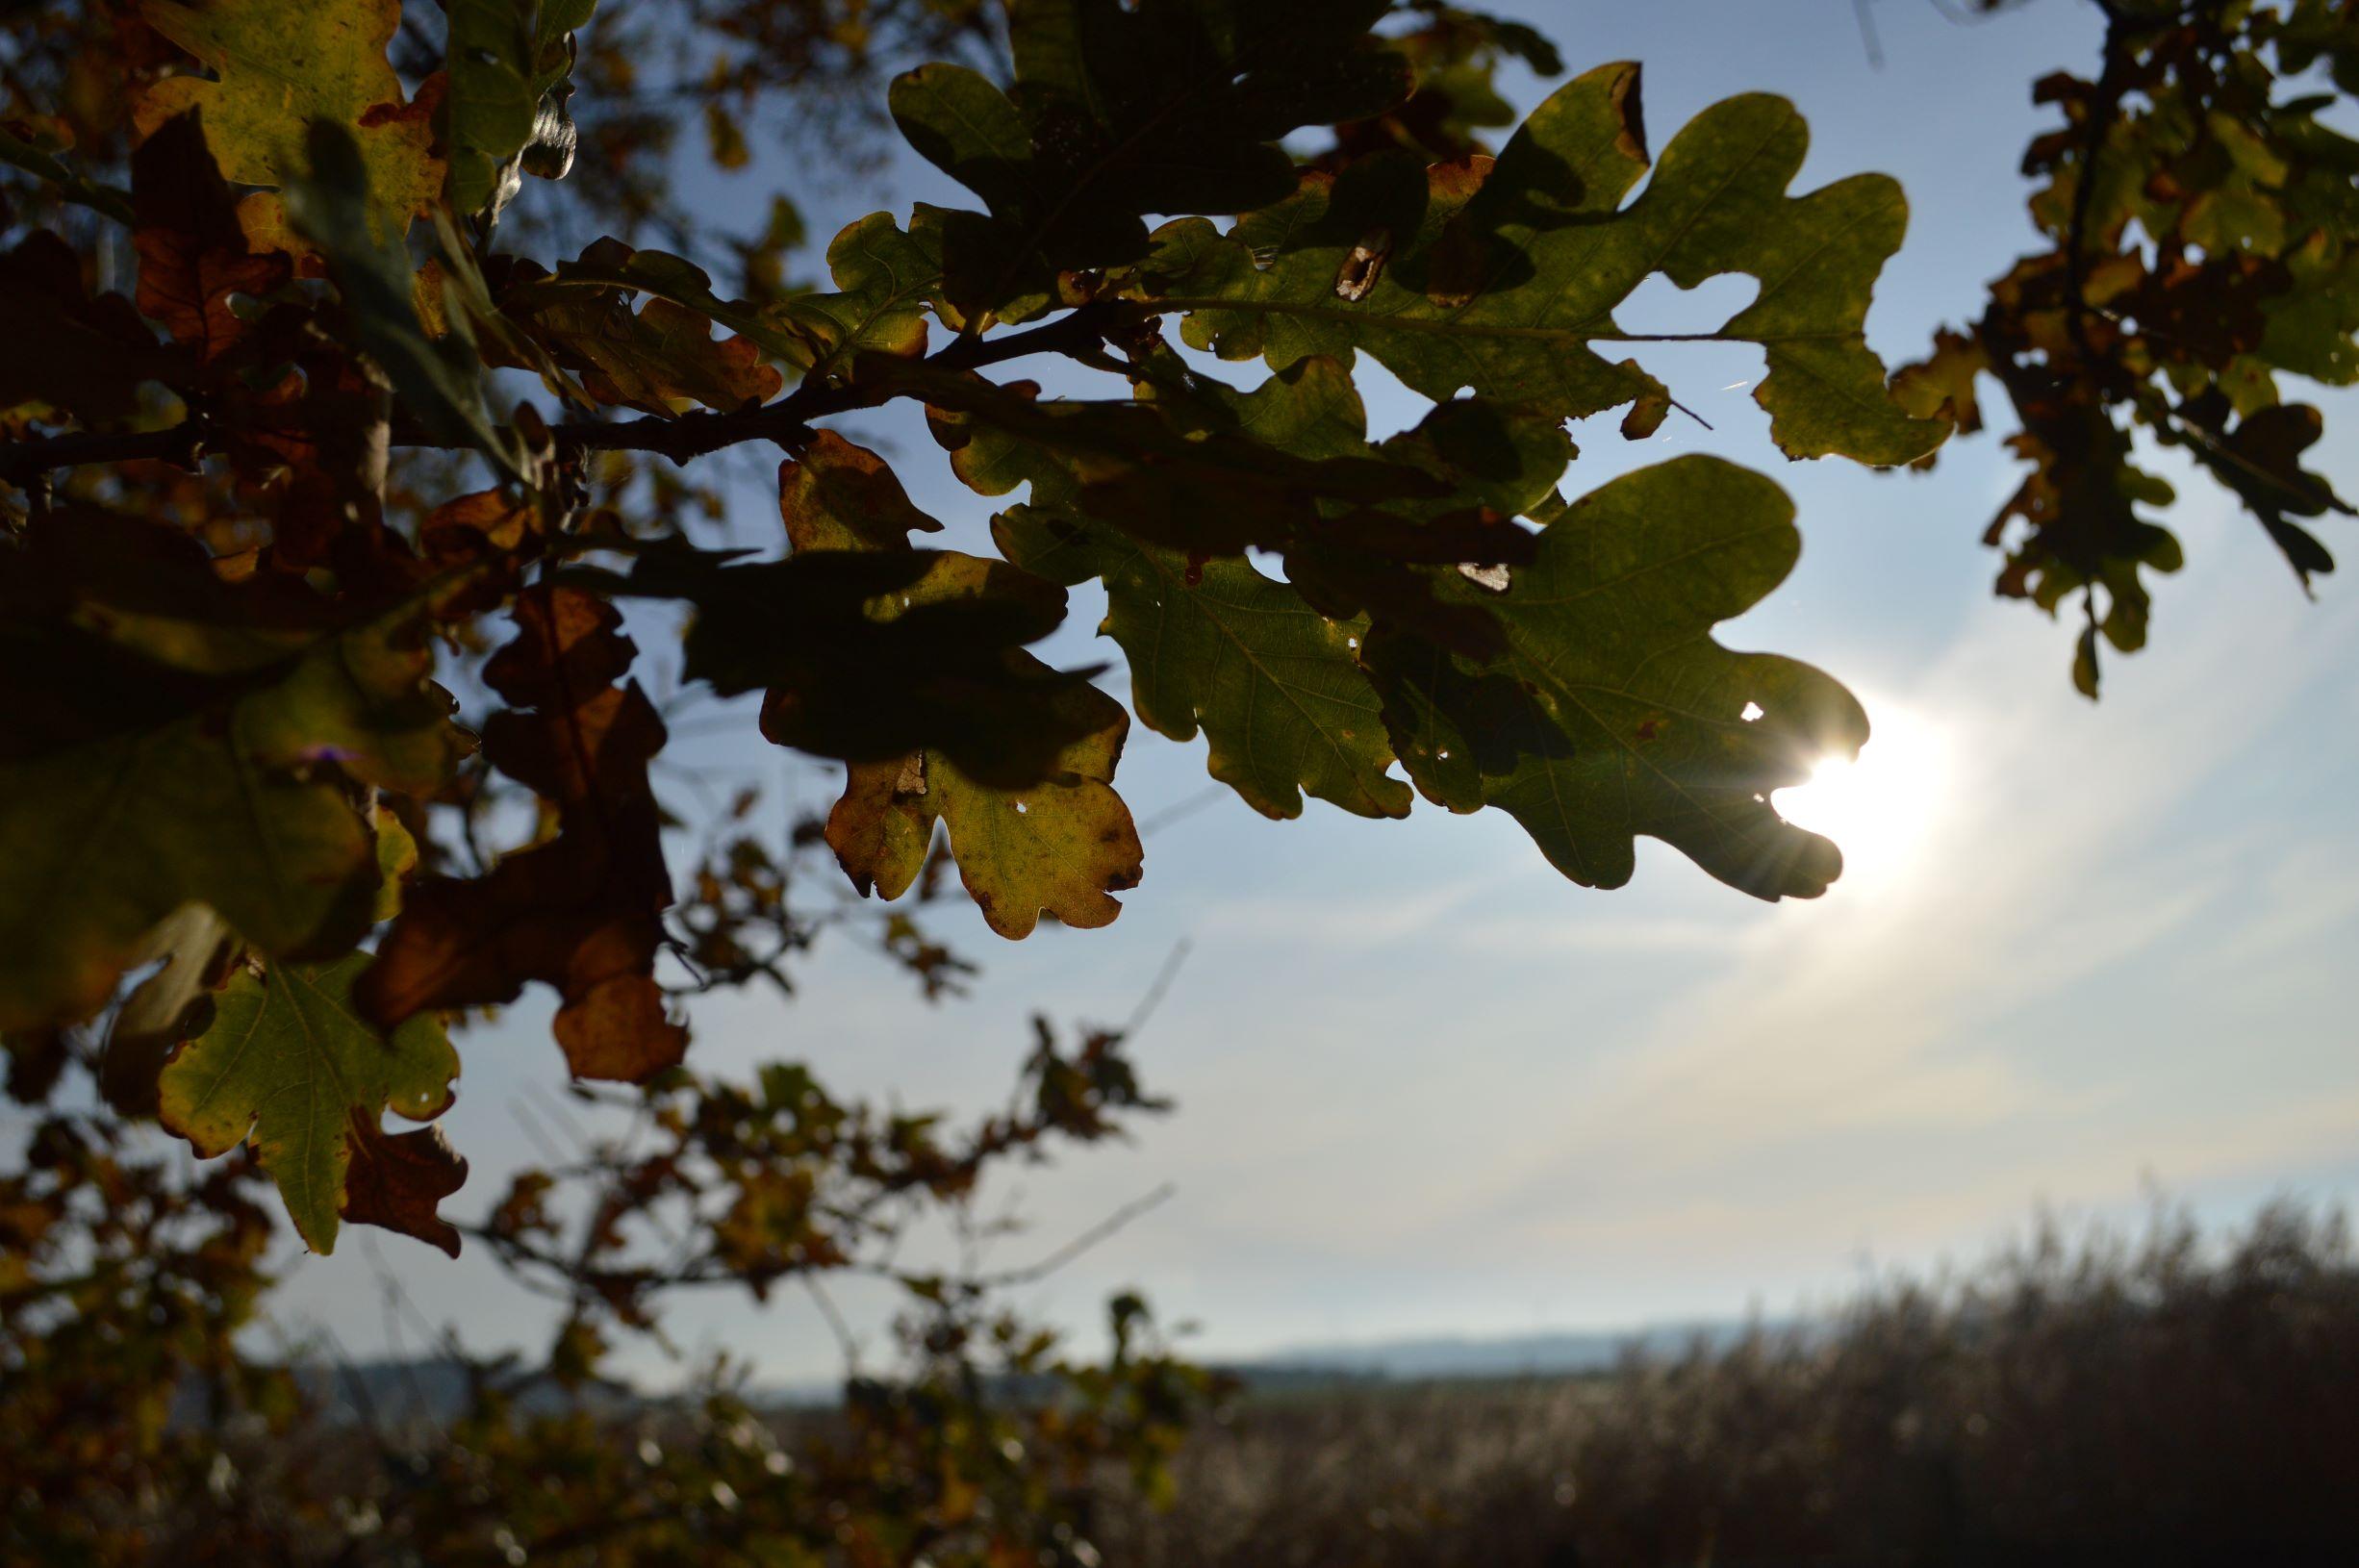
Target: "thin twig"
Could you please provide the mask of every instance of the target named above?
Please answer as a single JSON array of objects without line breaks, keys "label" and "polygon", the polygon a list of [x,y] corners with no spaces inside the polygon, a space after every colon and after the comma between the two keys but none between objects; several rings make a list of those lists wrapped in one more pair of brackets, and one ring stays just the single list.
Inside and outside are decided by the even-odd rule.
[{"label": "thin twig", "polygon": [[1144,838],[1193,814],[1216,801],[1229,793],[1228,785],[1214,784],[1153,815],[1138,824],[1138,833]]},{"label": "thin twig", "polygon": [[816,1275],[806,1273],[800,1277],[800,1280],[837,1342],[848,1378],[857,1376],[860,1356],[858,1342],[842,1313]]},{"label": "thin twig", "polygon": [[1665,396],[1671,407],[1687,416],[1708,431],[1712,431],[1715,428],[1700,415],[1674,397],[1669,397]]},{"label": "thin twig", "polygon": [[1180,970],[1192,949],[1192,939],[1182,938],[1176,944],[1154,980],[1124,1025],[1122,1035],[1126,1041],[1133,1037],[1154,1015],[1167,995]]},{"label": "thin twig", "polygon": [[512,1118],[544,1157],[552,1165],[564,1165],[568,1158],[541,1125],[530,1105],[521,1095],[512,1096],[507,1106]]},{"label": "thin twig", "polygon": [[1872,0],[1854,0],[1854,10],[1864,52],[1870,68],[1879,71],[1884,70],[1886,60],[1871,11]]},{"label": "thin twig", "polygon": [[1028,1284],[1052,1275],[1177,1195],[1177,1185],[1167,1182],[1151,1192],[1121,1206],[1108,1217],[1046,1256],[1029,1265],[993,1275],[981,1276],[971,1282],[984,1288]]}]

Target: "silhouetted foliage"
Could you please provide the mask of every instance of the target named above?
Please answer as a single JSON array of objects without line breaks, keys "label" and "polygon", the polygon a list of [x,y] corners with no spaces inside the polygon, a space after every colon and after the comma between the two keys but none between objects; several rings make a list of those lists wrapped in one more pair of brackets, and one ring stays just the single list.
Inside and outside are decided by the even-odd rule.
[{"label": "silhouetted foliage", "polygon": [[2028,148],[2023,170],[2037,181],[2030,215],[2051,248],[2024,258],[1992,287],[1988,310],[1968,331],[1940,333],[1933,358],[1899,373],[1895,389],[1914,412],[1954,419],[1963,433],[1984,427],[1977,379],[1996,378],[2020,427],[2008,443],[2033,469],[1991,525],[1986,542],[2007,552],[1997,591],[2053,612],[2077,594],[2086,616],[2072,672],[2085,695],[2096,696],[2100,640],[2126,654],[2144,646],[2151,608],[2144,572],[2180,569],[2180,544],[2144,511],[2170,503],[2171,487],[2132,463],[2137,429],[2186,454],[2259,520],[2304,586],[2334,567],[2328,547],[2297,521],[2353,510],[2300,460],[2323,434],[2319,410],[2282,397],[2286,378],[2342,387],[2359,381],[2359,144],[2320,117],[2359,88],[2359,15],[2341,1],[2097,0],[2107,24],[2100,73],[2092,81],[2061,70],[2036,85],[2037,101],[2058,107],[2066,122]]}]

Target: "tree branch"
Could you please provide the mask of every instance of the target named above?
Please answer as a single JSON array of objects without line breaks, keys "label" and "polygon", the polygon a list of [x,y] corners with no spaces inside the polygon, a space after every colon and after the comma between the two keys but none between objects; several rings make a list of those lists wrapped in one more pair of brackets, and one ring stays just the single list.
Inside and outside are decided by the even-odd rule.
[{"label": "tree branch", "polygon": [[1122,1205],[1114,1212],[1048,1255],[1028,1265],[978,1277],[971,1283],[987,1288],[1001,1288],[1034,1283],[1052,1275],[1174,1197],[1178,1189],[1175,1183],[1166,1182],[1154,1190]]},{"label": "tree branch", "polygon": [[2126,23],[2113,0],[2095,0],[2106,20],[2102,70],[2086,110],[2087,120],[2082,129],[2081,164],[2074,192],[2066,243],[2067,281],[2067,319],[2072,338],[2086,364],[2098,360],[2088,327],[2092,308],[2087,296],[2088,229],[2095,197],[2097,166],[2114,124],[2118,121],[2134,59]]},{"label": "tree branch", "polygon": [[164,430],[124,433],[76,432],[38,441],[22,441],[0,446],[0,480],[22,486],[39,474],[73,467],[153,458],[191,466],[211,432],[202,417],[192,418]]},{"label": "tree branch", "polygon": [[[657,453],[679,465],[720,449],[761,439],[789,446],[810,440],[813,420],[887,402],[897,393],[851,384],[805,383],[782,399],[761,407],[725,413],[694,413],[672,417],[649,416],[628,420],[576,420],[548,427],[557,443],[579,450],[625,450]],[[22,487],[41,474],[73,467],[141,460],[165,460],[189,468],[210,447],[211,425],[198,415],[165,430],[115,434],[78,432],[0,446],[0,480]],[[1081,353],[1100,346],[1118,304],[1095,301],[1053,320],[994,339],[957,338],[923,363],[935,369],[970,370],[1038,353]],[[397,421],[392,435],[394,445],[453,450],[463,447]]]}]

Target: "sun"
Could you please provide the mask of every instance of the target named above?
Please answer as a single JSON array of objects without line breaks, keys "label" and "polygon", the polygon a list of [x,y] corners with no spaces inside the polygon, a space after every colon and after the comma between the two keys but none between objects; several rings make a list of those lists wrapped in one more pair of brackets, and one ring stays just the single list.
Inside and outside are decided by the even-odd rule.
[{"label": "sun", "polygon": [[1817,764],[1805,783],[1773,792],[1771,803],[1786,821],[1834,839],[1844,852],[1846,880],[1875,882],[1889,878],[1911,863],[1942,813],[1948,792],[1949,746],[1940,729],[1903,707],[1873,705],[1873,735],[1856,759],[1831,757]]}]

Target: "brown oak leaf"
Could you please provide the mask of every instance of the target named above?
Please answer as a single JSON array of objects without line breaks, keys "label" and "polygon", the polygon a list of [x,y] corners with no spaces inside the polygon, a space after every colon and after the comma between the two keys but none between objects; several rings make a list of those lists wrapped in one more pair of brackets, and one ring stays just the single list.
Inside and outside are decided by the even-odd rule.
[{"label": "brown oak leaf", "polygon": [[158,343],[129,300],[114,292],[91,292],[85,276],[82,260],[60,235],[38,229],[0,257],[0,409],[39,401],[94,425],[120,420],[137,410],[141,381],[173,379],[184,367],[181,355]]},{"label": "brown oak leaf", "polygon": [[486,681],[512,705],[485,725],[485,754],[500,771],[531,787],[555,806],[560,826],[554,839],[508,856],[481,879],[426,878],[417,883],[356,993],[365,1011],[383,1027],[426,1009],[511,1001],[528,979],[554,985],[564,998],[553,1029],[575,1075],[636,1082],[679,1062],[687,1031],[670,1021],[652,969],[672,894],[660,841],[660,809],[648,785],[646,767],[666,741],[662,721],[636,683],[616,686],[635,652],[610,604],[571,589],[538,587],[520,595],[514,613],[520,634],[486,664]]},{"label": "brown oak leaf", "polygon": [[249,335],[251,323],[232,307],[237,295],[265,296],[284,286],[292,274],[292,263],[285,254],[253,254],[241,225],[236,202],[204,139],[196,110],[170,118],[140,144],[132,157],[132,185],[136,225],[132,240],[140,260],[136,302],[142,313],[162,324],[175,341],[192,349],[201,364],[210,364]]},{"label": "brown oak leaf", "polygon": [[459,1191],[468,1174],[468,1162],[452,1149],[439,1124],[396,1135],[384,1132],[369,1116],[354,1115],[348,1128],[349,1162],[341,1210],[342,1219],[394,1230],[429,1243],[455,1259],[461,1252],[460,1232],[436,1211],[440,1201]]}]

